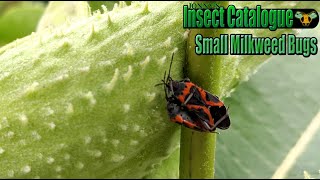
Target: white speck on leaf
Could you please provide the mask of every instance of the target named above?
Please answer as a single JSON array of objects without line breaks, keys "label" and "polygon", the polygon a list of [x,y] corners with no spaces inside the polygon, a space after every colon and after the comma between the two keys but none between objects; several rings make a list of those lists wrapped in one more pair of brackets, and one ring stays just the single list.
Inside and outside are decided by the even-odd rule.
[{"label": "white speck on leaf", "polygon": [[166,56],[164,56],[158,60],[158,64],[161,65],[163,65],[164,64],[166,60]]},{"label": "white speck on leaf", "polygon": [[166,47],[170,47],[171,45],[171,39],[173,38],[169,37],[168,37],[166,41],[164,43],[165,48]]},{"label": "white speck on leaf", "polygon": [[22,172],[26,174],[30,172],[31,171],[31,167],[28,165],[24,166],[21,170]]},{"label": "white speck on leaf", "polygon": [[72,103],[68,103],[66,109],[66,114],[72,114],[74,111],[73,104]]},{"label": "white speck on leaf", "polygon": [[156,95],[156,93],[152,92],[154,93],[150,93],[148,91],[145,95],[147,98],[148,102],[151,102],[153,99],[154,101],[154,99]]},{"label": "white speck on leaf", "polygon": [[125,47],[123,53],[124,54],[129,55],[133,55],[134,53],[133,47],[128,43],[125,43],[124,45]]},{"label": "white speck on leaf", "polygon": [[104,87],[107,91],[111,91],[114,87],[116,83],[116,82],[118,79],[119,74],[119,70],[120,69],[116,68],[113,76],[110,82],[105,84]]},{"label": "white speck on leaf", "polygon": [[130,104],[124,104],[123,107],[124,113],[125,113],[129,112],[130,108]]},{"label": "white speck on leaf", "polygon": [[52,130],[54,130],[56,126],[54,122],[49,122],[51,123],[48,123],[49,128]]},{"label": "white speck on leaf", "polygon": [[95,99],[93,94],[90,90],[89,92],[83,95],[85,99],[86,97],[87,101],[88,99],[91,106],[92,106],[96,104],[96,99]]},{"label": "white speck on leaf", "polygon": [[13,137],[15,133],[12,131],[8,131],[10,132],[7,132],[5,136],[9,138],[12,138]]},{"label": "white speck on leaf", "polygon": [[88,152],[90,156],[97,157],[95,158],[101,157],[102,153],[100,150],[89,150]]},{"label": "white speck on leaf", "polygon": [[31,133],[33,138],[36,140],[41,140],[42,137],[41,136],[37,131],[32,131],[32,133]]},{"label": "white speck on leaf", "polygon": [[136,140],[131,140],[130,143],[130,145],[134,146],[139,144],[140,143]]},{"label": "white speck on leaf", "polygon": [[84,139],[85,144],[87,144],[91,143],[92,138],[90,136],[86,136]]},{"label": "white speck on leaf", "polygon": [[0,155],[4,153],[5,151],[1,146],[0,149]]},{"label": "white speck on leaf", "polygon": [[24,91],[24,94],[28,94],[36,91],[36,90],[39,85],[39,83],[37,82],[33,82],[32,84],[27,87]]},{"label": "white speck on leaf", "polygon": [[121,124],[119,125],[122,130],[125,131],[128,129],[128,126],[123,124]]},{"label": "white speck on leaf", "polygon": [[84,165],[82,162],[78,162],[76,165],[76,168],[81,169],[83,169]]},{"label": "white speck on leaf", "polygon": [[69,155],[71,154],[65,154],[64,157],[65,160],[69,160],[71,156]]},{"label": "white speck on leaf", "polygon": [[90,71],[90,66],[86,66],[86,67],[79,68],[79,71],[85,73]]},{"label": "white speck on leaf", "polygon": [[127,81],[129,80],[132,75],[132,67],[130,64],[128,67],[128,71],[124,74],[123,75],[124,80]]},{"label": "white speck on leaf", "polygon": [[146,66],[150,61],[150,56],[147,56],[144,60],[140,62],[140,66],[142,66],[142,68],[145,68]]},{"label": "white speck on leaf", "polygon": [[43,159],[43,154],[42,153],[38,153],[37,156],[39,159]]},{"label": "white speck on leaf", "polygon": [[25,114],[21,114],[19,115],[19,119],[23,124],[27,124],[28,123],[28,119],[26,115]]},{"label": "white speck on leaf", "polygon": [[116,148],[120,142],[119,140],[115,139],[114,138],[111,142]]},{"label": "white speck on leaf", "polygon": [[119,162],[123,160],[124,158],[124,156],[122,155],[117,154],[113,154],[111,158],[111,161],[115,162]]},{"label": "white speck on leaf", "polygon": [[178,49],[176,46],[173,50],[173,53],[175,53],[179,50]]},{"label": "white speck on leaf", "polygon": [[27,145],[26,144],[26,140],[25,139],[21,139],[18,143],[23,146]]},{"label": "white speck on leaf", "polygon": [[140,126],[138,125],[134,125],[133,127],[133,131],[136,132],[138,132],[140,130]]},{"label": "white speck on leaf", "polygon": [[14,173],[15,174],[13,170],[9,170],[7,173],[8,177],[14,177]]},{"label": "white speck on leaf", "polygon": [[54,110],[49,107],[48,107],[46,108],[45,109],[47,117],[48,116],[52,115],[53,113],[54,115]]},{"label": "white speck on leaf", "polygon": [[50,164],[54,163],[55,159],[51,157],[48,157],[47,159],[47,163]]},{"label": "white speck on leaf", "polygon": [[69,76],[66,72],[65,74],[60,75],[53,80],[56,81],[61,81],[66,79],[70,77]]},{"label": "white speck on leaf", "polygon": [[56,172],[61,172],[62,171],[62,167],[61,166],[57,166],[55,169]]}]

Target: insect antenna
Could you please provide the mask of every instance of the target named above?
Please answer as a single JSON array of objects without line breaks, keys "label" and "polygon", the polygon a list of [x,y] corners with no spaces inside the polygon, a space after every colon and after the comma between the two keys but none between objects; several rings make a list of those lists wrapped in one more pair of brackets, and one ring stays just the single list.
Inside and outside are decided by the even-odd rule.
[{"label": "insect antenna", "polygon": [[170,64],[169,71],[166,82],[168,82],[169,78],[171,79],[171,69],[173,61],[174,54],[173,52],[172,57]]}]

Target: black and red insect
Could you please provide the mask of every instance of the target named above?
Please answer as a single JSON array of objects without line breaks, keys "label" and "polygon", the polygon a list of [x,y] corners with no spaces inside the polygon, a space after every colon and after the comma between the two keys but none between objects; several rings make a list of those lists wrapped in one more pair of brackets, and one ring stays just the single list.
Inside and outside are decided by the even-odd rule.
[{"label": "black and red insect", "polygon": [[[201,131],[202,132],[206,131],[210,132],[214,132],[217,126],[226,120],[224,118],[220,118],[214,125],[210,127],[206,119],[207,118],[206,113],[204,113],[196,111],[190,111],[183,106],[182,106],[178,104],[182,104],[177,100],[176,100],[172,97],[167,97],[166,95],[167,103],[167,111],[171,121],[179,124],[197,131]],[[223,130],[223,127],[219,128]],[[225,116],[227,115],[225,111]],[[213,112],[212,110],[210,113]]]},{"label": "black and red insect", "polygon": [[171,120],[190,128],[196,130],[214,132],[216,128],[223,129],[228,129],[230,126],[230,119],[228,114],[228,110],[222,101],[220,101],[218,97],[206,91],[200,87],[190,81],[190,79],[186,78],[180,81],[173,80],[171,76],[170,76],[174,53],[172,56],[168,75],[166,78],[166,71],[162,81],[159,85],[163,84],[166,96],[167,104],[167,110]]}]

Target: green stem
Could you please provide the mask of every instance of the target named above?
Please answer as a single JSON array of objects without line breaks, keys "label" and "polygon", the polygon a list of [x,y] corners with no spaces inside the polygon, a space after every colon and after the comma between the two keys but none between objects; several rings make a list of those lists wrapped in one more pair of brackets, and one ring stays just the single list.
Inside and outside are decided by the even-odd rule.
[{"label": "green stem", "polygon": [[[215,134],[203,133],[194,131],[187,128],[182,127],[181,132],[181,139],[180,162],[180,179],[209,178],[213,179],[214,175],[214,170],[215,138]],[[211,146],[213,148],[207,148]]]},{"label": "green stem", "polygon": [[[182,127],[181,131],[180,160],[180,178],[195,178],[210,179],[214,178],[214,163],[215,157],[216,137],[216,133],[209,133],[197,132],[188,128]],[[187,75],[191,80],[201,87],[218,96],[221,94],[220,87],[221,74],[222,60],[223,56],[200,56],[195,53],[195,45],[194,40],[196,34],[201,34],[205,37],[213,37],[218,36],[223,33],[223,30],[211,29],[194,29],[190,31],[187,46],[187,60],[186,65]],[[219,6],[228,7],[228,2],[216,2]]]}]

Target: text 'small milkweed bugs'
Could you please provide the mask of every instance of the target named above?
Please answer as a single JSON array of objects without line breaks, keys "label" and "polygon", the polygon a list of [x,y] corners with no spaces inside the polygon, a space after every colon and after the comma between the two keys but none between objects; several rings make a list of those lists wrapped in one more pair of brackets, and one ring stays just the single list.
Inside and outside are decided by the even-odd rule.
[{"label": "text 'small milkweed bugs'", "polygon": [[[202,131],[208,131],[213,132],[216,128],[224,129],[228,129],[230,125],[230,121],[227,109],[224,105],[222,101],[220,101],[218,97],[211,94],[193,83],[187,78],[183,80],[179,81],[173,80],[170,75],[173,59],[174,53],[172,56],[168,75],[166,78],[166,72],[162,81],[159,85],[164,84],[167,102],[175,104],[181,108],[186,108],[179,111],[184,111],[188,112],[190,118],[192,118],[193,122],[199,122],[193,124],[195,127],[200,125],[202,127]],[[171,95],[170,97],[166,94],[170,93]],[[215,122],[213,121],[218,120]]]}]

